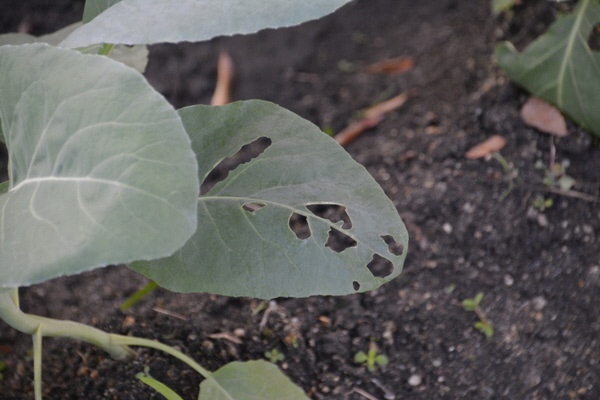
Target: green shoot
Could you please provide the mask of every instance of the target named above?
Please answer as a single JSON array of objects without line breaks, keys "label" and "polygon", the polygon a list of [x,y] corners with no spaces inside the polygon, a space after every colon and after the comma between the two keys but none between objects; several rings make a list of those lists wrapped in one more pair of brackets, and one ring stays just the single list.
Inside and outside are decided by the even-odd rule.
[{"label": "green shoot", "polygon": [[479,306],[483,298],[484,294],[483,292],[478,292],[474,298],[467,298],[462,301],[462,306],[465,311],[473,312],[479,317],[479,321],[475,322],[473,326],[479,331],[488,339],[492,338],[494,331],[492,325],[488,320],[483,310]]},{"label": "green shoot", "polygon": [[513,167],[512,164],[507,161],[501,154],[497,152],[493,152],[492,157],[499,162],[505,174],[506,179],[508,182],[508,186],[502,193],[498,199],[502,200],[508,196],[514,187],[514,183],[518,176],[518,170]]},{"label": "green shoot", "polygon": [[146,285],[140,289],[135,292],[120,305],[120,310],[124,312],[137,303],[143,298],[159,286],[155,281],[151,281]]},{"label": "green shoot", "polygon": [[479,305],[484,295],[484,293],[482,292],[478,292],[474,298],[468,298],[463,300],[462,302],[463,308],[467,311],[474,311]]},{"label": "green shoot", "polygon": [[551,207],[552,207],[553,203],[553,202],[552,198],[546,198],[542,196],[536,196],[532,203],[531,202],[532,207],[542,212]]},{"label": "green shoot", "polygon": [[373,372],[377,369],[377,366],[384,366],[388,364],[389,360],[387,356],[383,354],[378,354],[378,349],[375,343],[371,342],[367,353],[361,351],[357,352],[354,356],[354,363],[361,364],[366,366],[368,371]]},{"label": "green shoot", "polygon": [[146,385],[154,389],[155,390],[168,400],[184,400],[179,395],[166,385],[150,376],[148,367],[146,367],[143,372],[136,374],[136,378]]},{"label": "green shoot", "polygon": [[483,333],[486,338],[490,339],[493,335],[494,331],[492,326],[487,322],[482,321],[478,321],[474,323],[474,328],[478,330]]},{"label": "green shoot", "polygon": [[275,348],[273,348],[273,349],[264,353],[265,358],[272,363],[275,364],[280,361],[282,361],[285,359],[285,355],[281,353]]}]

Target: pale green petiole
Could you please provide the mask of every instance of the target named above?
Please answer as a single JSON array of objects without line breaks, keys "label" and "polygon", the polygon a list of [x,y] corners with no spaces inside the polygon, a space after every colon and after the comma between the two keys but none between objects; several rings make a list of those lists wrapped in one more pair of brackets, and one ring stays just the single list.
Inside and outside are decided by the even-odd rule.
[{"label": "pale green petiole", "polygon": [[147,339],[107,333],[87,325],[71,321],[59,320],[37,316],[25,313],[19,308],[18,289],[0,289],[0,319],[18,331],[32,335],[33,339],[34,379],[35,400],[42,400],[41,380],[42,352],[42,337],[63,337],[81,340],[99,347],[117,359],[126,359],[134,354],[129,346],[135,346],[152,348],[161,351],[174,357],[188,365],[206,379],[213,381],[213,385],[220,386],[209,371],[205,369],[190,357],[172,347],[159,342]]},{"label": "pale green petiole", "polygon": [[113,44],[104,44],[97,54],[102,55],[108,56],[113,49],[115,45]]},{"label": "pale green petiole", "polygon": [[34,372],[34,392],[36,400],[42,400],[42,341],[43,335],[42,326],[41,322],[33,335],[33,350]]},{"label": "pale green petiole", "polygon": [[33,315],[25,313],[18,308],[18,298],[17,289],[0,289],[0,318],[13,328],[24,333],[35,335],[41,325],[43,328],[43,336],[48,337],[63,337],[77,339],[90,343],[101,348],[107,352],[113,357],[119,359],[124,359],[133,355],[133,351],[123,344],[114,343],[113,335],[87,325],[71,321],[57,320]]}]

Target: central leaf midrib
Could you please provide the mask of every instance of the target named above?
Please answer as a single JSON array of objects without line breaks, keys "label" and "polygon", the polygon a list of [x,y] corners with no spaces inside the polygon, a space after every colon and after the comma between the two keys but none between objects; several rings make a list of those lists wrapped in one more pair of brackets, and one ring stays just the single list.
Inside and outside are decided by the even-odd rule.
[{"label": "central leaf midrib", "polygon": [[180,214],[184,214],[178,209],[170,203],[164,198],[135,186],[129,185],[122,182],[90,177],[40,177],[38,178],[30,178],[21,182],[9,190],[8,194],[16,191],[27,185],[52,182],[62,182],[85,183],[95,183],[114,186],[128,190],[134,191],[155,199],[163,203]]},{"label": "central leaf midrib", "polygon": [[[328,219],[318,216],[311,212],[307,211],[284,204],[262,198],[227,196],[200,196],[198,201],[212,201],[245,202],[243,203],[252,202],[256,202],[283,208],[311,219],[317,220],[346,235],[358,243],[360,243],[376,254],[381,254],[375,249],[374,249],[361,240],[351,232],[337,225]],[[313,202],[316,204],[325,204],[328,202]]]},{"label": "central leaf midrib", "polygon": [[588,6],[590,0],[582,0],[581,10],[576,17],[575,22],[571,31],[568,38],[563,59],[560,66],[559,73],[557,81],[557,104],[561,109],[563,106],[563,101],[564,77],[566,73],[567,66],[571,55],[576,38],[583,20],[583,17]]}]

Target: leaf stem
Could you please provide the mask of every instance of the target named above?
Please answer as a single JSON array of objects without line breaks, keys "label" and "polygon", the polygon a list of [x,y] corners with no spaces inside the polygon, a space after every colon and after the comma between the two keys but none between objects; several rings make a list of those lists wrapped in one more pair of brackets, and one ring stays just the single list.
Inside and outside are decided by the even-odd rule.
[{"label": "leaf stem", "polygon": [[42,400],[42,336],[43,338],[42,324],[39,324],[33,336],[33,351],[34,373],[34,392],[36,400]]},{"label": "leaf stem", "polygon": [[115,45],[113,44],[104,44],[97,54],[101,55],[108,56],[113,49]]},{"label": "leaf stem", "polygon": [[198,364],[195,360],[176,349],[165,344],[152,340],[143,338],[126,336],[122,335],[110,334],[114,343],[126,346],[135,346],[152,348],[161,351],[174,357],[188,365],[206,379],[210,380],[214,380],[210,372]]},{"label": "leaf stem", "polygon": [[34,385],[36,400],[41,400],[41,356],[42,340],[43,336],[52,337],[63,337],[81,340],[101,348],[117,359],[126,359],[134,354],[129,346],[147,347],[161,351],[183,362],[193,369],[206,379],[212,381],[213,385],[226,394],[226,391],[215,379],[210,372],[201,366],[194,360],[177,349],[159,342],[143,338],[114,334],[110,334],[87,325],[71,321],[59,320],[32,315],[22,312],[18,306],[18,289],[0,289],[0,319],[15,329],[33,336],[34,346]]},{"label": "leaf stem", "polygon": [[103,349],[113,357],[117,359],[123,359],[128,358],[134,354],[127,346],[113,342],[112,335],[103,331],[87,325],[71,321],[59,320],[37,316],[25,313],[18,308],[18,295],[14,292],[18,289],[11,289],[9,290],[0,290],[0,318],[13,328],[24,333],[35,335],[41,325],[43,325],[43,336],[50,337],[63,337],[77,339],[90,343]]}]

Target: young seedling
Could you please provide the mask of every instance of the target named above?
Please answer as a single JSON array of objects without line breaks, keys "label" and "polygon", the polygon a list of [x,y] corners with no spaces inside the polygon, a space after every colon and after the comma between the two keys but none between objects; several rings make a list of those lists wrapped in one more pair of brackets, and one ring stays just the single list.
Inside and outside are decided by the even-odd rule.
[{"label": "young seedling", "polygon": [[271,350],[264,353],[265,358],[270,362],[276,365],[279,361],[283,361],[285,359],[285,355],[281,353],[275,348],[271,349]]},{"label": "young seedling", "polygon": [[167,400],[184,400],[178,394],[169,387],[163,383],[153,378],[149,373],[149,368],[145,367],[143,372],[136,374],[136,378],[146,385],[152,388],[160,394]]},{"label": "young seedling", "polygon": [[[262,28],[294,25],[332,12],[350,0],[330,0],[309,5],[291,0],[234,1],[230,0],[136,0],[86,0],[83,22],[38,39],[25,34],[0,35],[0,139],[7,147],[9,180],[0,184],[0,320],[33,338],[34,390],[36,400],[42,399],[42,338],[49,337],[75,338],[96,345],[118,360],[134,357],[133,346],[152,348],[179,359],[203,377],[198,399],[307,399],[306,395],[283,375],[276,366],[263,360],[229,363],[212,373],[178,350],[150,339],[108,333],[84,324],[26,314],[20,308],[18,288],[112,264],[125,265],[164,288],[178,292],[199,292],[264,299],[348,294],[372,290],[400,275],[408,244],[408,235],[395,207],[367,171],[311,123],[269,102],[247,101],[216,107],[198,105],[176,110],[142,76],[147,60],[147,45],[162,42],[201,41],[217,36],[254,32]],[[262,154],[229,172],[226,178],[200,197],[200,184],[220,162],[235,155],[244,146],[260,140],[269,142]],[[309,207],[321,204],[343,207],[353,224],[348,228],[313,213]],[[326,246],[330,230],[351,238],[356,244],[338,253]],[[394,270],[384,278],[373,276],[367,265],[376,255],[390,261]],[[296,215],[307,219],[310,237],[299,239],[288,223]],[[139,379],[160,391],[168,391],[145,373]],[[374,364],[386,362],[374,353]],[[263,397],[267,385],[271,396]]]},{"label": "young seedling", "polygon": [[561,163],[557,162],[553,162],[549,168],[545,170],[545,172],[543,180],[543,184],[550,188],[555,188],[563,191],[567,191],[571,190],[576,183],[575,179],[568,175],[567,175],[566,171],[568,164],[567,162]]},{"label": "young seedling", "polygon": [[462,305],[465,311],[473,312],[477,315],[480,320],[474,323],[474,328],[480,331],[486,338],[490,339],[493,335],[494,332],[491,323],[489,323],[483,310],[479,307],[480,303],[483,298],[484,294],[483,292],[478,292],[474,298],[467,298],[462,301]]},{"label": "young seedling", "polygon": [[552,207],[553,203],[553,202],[552,198],[545,198],[544,196],[538,195],[533,200],[531,204],[533,208],[537,210],[542,212],[551,207]]},{"label": "young seedling", "polygon": [[357,352],[354,356],[354,363],[365,365],[368,371],[373,372],[377,369],[377,366],[386,366],[389,362],[388,357],[384,354],[378,353],[378,348],[376,344],[371,340],[367,353],[361,351]]},{"label": "young seedling", "polygon": [[508,196],[514,187],[515,182],[519,176],[518,169],[514,168],[514,166],[505,159],[501,154],[497,152],[493,152],[492,157],[499,162],[503,169],[505,174],[505,178],[508,182],[508,186],[502,193],[498,199],[502,200]]}]

